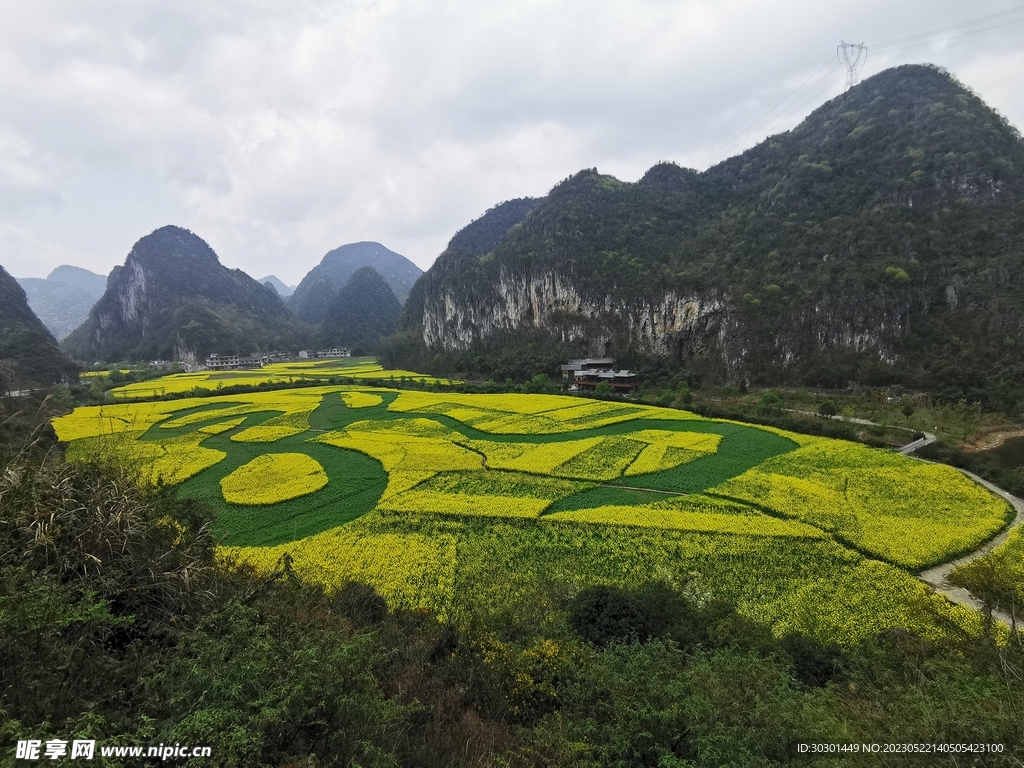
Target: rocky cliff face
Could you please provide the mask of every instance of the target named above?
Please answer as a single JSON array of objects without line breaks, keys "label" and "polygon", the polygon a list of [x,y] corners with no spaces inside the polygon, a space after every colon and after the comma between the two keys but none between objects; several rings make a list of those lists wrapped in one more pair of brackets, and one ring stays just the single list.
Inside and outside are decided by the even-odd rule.
[{"label": "rocky cliff face", "polygon": [[86,322],[64,341],[65,348],[75,356],[86,361],[103,360],[175,359],[187,362],[201,360],[211,352],[246,353],[277,348],[290,348],[308,340],[308,331],[289,313],[274,290],[258,283],[243,272],[222,266],[213,250],[202,239],[184,229],[168,225],[137,241],[123,266],[116,267],[109,275],[106,292],[92,309]]},{"label": "rocky cliff face", "polygon": [[[933,67],[907,66],[879,74],[815,111],[802,124],[702,173],[659,163],[634,184],[587,170],[562,181],[481,254],[454,241],[412,290],[401,323],[406,333],[420,333],[428,362],[438,354],[466,366],[495,339],[540,332],[563,344],[566,354],[612,354],[624,361],[657,358],[685,369],[696,356],[713,357],[731,382],[826,384],[899,382],[924,386],[953,381],[967,397],[980,381],[1005,381],[1005,399],[1018,396],[1007,378],[1024,346],[1024,299],[1014,287],[1024,284],[1024,147],[1018,132],[949,75]],[[473,226],[489,227],[487,215]]]},{"label": "rocky cliff face", "polygon": [[442,288],[425,296],[422,320],[423,340],[429,348],[464,352],[498,334],[530,329],[547,331],[578,352],[598,357],[625,351],[683,361],[695,354],[715,350],[731,370],[741,372],[767,355],[785,365],[800,358],[807,349],[841,349],[869,353],[888,365],[900,359],[895,347],[908,330],[909,310],[907,306],[850,306],[824,299],[783,317],[784,327],[767,339],[758,323],[719,290],[684,292],[671,289],[648,297],[628,301],[607,296],[602,300],[584,298],[569,279],[553,271],[527,278],[504,269],[484,300],[468,301],[463,291]]}]

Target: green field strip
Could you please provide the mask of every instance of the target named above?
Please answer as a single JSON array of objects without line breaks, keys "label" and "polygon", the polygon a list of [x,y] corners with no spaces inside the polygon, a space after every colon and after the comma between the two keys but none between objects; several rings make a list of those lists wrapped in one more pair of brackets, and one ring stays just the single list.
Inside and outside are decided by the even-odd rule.
[{"label": "green field strip", "polygon": [[[239,418],[243,419],[242,423],[237,427],[219,436],[224,437],[244,429],[250,426],[254,426],[284,413],[283,411],[270,409],[246,414],[227,415],[218,412],[225,409],[215,409],[209,405],[172,413],[169,418],[155,424],[141,436],[140,440],[150,442],[160,442],[196,432],[202,427],[230,419]],[[209,410],[212,414],[209,418],[193,422],[179,427],[167,428],[161,425],[178,418]],[[227,408],[247,404],[241,403],[232,403],[225,406]]]},{"label": "green field strip", "polygon": [[[308,432],[267,443],[235,443],[230,436],[284,413],[270,404],[265,410],[244,415],[240,426],[203,440],[202,446],[226,452],[226,458],[178,486],[179,494],[205,500],[218,510],[215,530],[230,545],[273,545],[308,536],[354,519],[374,508],[389,479],[379,462],[359,452],[308,441]],[[621,437],[625,439],[639,429],[716,434],[723,436],[717,452],[666,470],[611,480],[611,484],[675,493],[699,493],[745,471],[771,457],[794,450],[798,445],[785,437],[751,427],[723,422],[637,418],[593,428],[548,434],[496,434],[480,430],[443,414],[420,412],[393,412],[388,409],[400,392],[375,392],[383,398],[379,405],[351,409],[341,399],[341,391],[327,393],[309,417],[310,431],[342,430],[360,421],[382,422],[419,418],[432,420],[469,440],[509,443],[546,444],[597,437]],[[270,506],[243,506],[226,503],[221,495],[220,480],[253,458],[269,452],[301,452],[318,459],[328,475],[328,486],[312,494]],[[211,418],[169,430],[154,424],[141,439],[159,441],[186,434],[225,418],[222,410],[246,403],[230,402],[189,408],[171,413],[171,419],[209,410]],[[597,488],[559,498],[549,512],[589,508]],[[590,486],[583,478],[563,478],[561,482],[573,481]],[[536,477],[559,478],[557,470]]]},{"label": "green field strip", "polygon": [[[351,521],[374,508],[387,485],[388,477],[379,462],[359,452],[308,442],[308,434],[303,433],[268,443],[240,443],[231,441],[230,436],[281,414],[281,409],[269,409],[246,415],[241,425],[220,435],[212,435],[201,442],[204,447],[220,450],[227,454],[223,460],[179,485],[177,491],[179,495],[208,502],[217,512],[214,533],[224,545],[251,546],[270,546],[300,539]],[[261,454],[287,452],[304,453],[319,461],[330,480],[325,488],[308,495],[271,505],[237,505],[226,502],[221,494],[220,480]],[[195,431],[206,421],[170,430],[149,429],[144,439],[159,440]],[[174,413],[175,417],[202,410],[193,408]],[[222,416],[214,416],[211,421],[218,421]],[[358,414],[361,409],[349,409]]]},{"label": "green field strip", "polygon": [[[218,435],[203,442],[205,446],[225,451],[228,455],[220,462],[177,486],[179,495],[207,502],[217,510],[214,534],[224,545],[251,546],[270,546],[300,539],[346,523],[375,508],[387,484],[387,476],[379,462],[363,454],[326,445],[306,443],[301,435],[270,443],[232,443]],[[271,453],[302,452],[317,460],[328,475],[329,483],[319,491],[291,500],[271,505],[238,505],[225,502],[221,492],[220,481],[229,474],[258,456]]]}]

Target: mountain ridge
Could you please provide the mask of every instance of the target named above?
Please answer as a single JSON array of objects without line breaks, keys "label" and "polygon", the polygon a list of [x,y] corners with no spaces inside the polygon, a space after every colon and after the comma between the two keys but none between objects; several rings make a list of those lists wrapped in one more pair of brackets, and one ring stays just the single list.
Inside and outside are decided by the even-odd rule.
[{"label": "mountain ridge", "polygon": [[380,338],[394,332],[402,307],[387,281],[373,267],[365,266],[357,270],[337,293],[330,306],[321,328],[320,335],[321,343],[327,346],[348,347],[355,356],[375,353]]},{"label": "mountain ridge", "polygon": [[212,352],[250,352],[293,347],[308,341],[309,331],[290,314],[274,290],[260,284],[241,270],[224,267],[208,244],[192,232],[175,226],[164,226],[137,241],[123,264],[112,269],[106,291],[90,312],[88,319],[63,342],[65,350],[82,360],[125,360],[172,359],[194,364]]},{"label": "mountain ridge", "polygon": [[[1021,366],[1000,342],[990,343],[980,327],[987,324],[1018,340],[1024,327],[1024,307],[1013,287],[1024,283],[1024,149],[1019,132],[968,90],[939,68],[909,65],[880,73],[815,110],[799,125],[701,173],[664,163],[653,166],[638,182],[628,183],[586,169],[559,183],[483,257],[449,247],[418,282],[403,312],[402,329],[420,337],[420,360],[426,364],[440,354],[444,365],[471,372],[474,358],[500,339],[539,333],[559,343],[565,354],[612,354],[623,360],[653,358],[731,383],[796,383],[845,386],[851,382],[924,384],[941,379],[964,396],[1012,401],[1023,393],[1009,381]],[[989,380],[980,386],[970,381],[970,370],[981,370]],[[976,254],[972,262],[961,258],[967,248]]]},{"label": "mountain ridge", "polygon": [[47,385],[75,380],[79,370],[60,350],[54,337],[29,306],[26,293],[16,280],[0,265],[0,387],[4,392],[41,384]]},{"label": "mountain ridge", "polygon": [[323,321],[334,297],[357,269],[366,266],[372,267],[386,280],[400,302],[405,300],[416,281],[423,272],[410,260],[374,241],[362,241],[341,246],[330,251],[303,277],[287,304],[299,319],[310,324],[317,324]]}]

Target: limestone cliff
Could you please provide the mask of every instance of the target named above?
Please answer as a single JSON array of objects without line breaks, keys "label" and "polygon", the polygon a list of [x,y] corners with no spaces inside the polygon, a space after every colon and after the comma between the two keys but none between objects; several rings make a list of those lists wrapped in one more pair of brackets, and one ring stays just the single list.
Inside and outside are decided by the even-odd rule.
[{"label": "limestone cliff", "polygon": [[816,110],[800,125],[702,173],[659,163],[632,184],[587,169],[558,184],[482,255],[453,242],[412,290],[400,326],[422,338],[422,359],[469,371],[494,340],[539,332],[563,345],[566,354],[612,354],[623,360],[658,359],[686,370],[697,357],[716,360],[725,379],[735,382],[825,384],[904,382],[909,385],[954,387],[964,396],[1024,397],[1017,379],[1024,341],[1024,147],[1018,131],[946,73],[934,67],[908,66],[880,73]]},{"label": "limestone cliff", "polygon": [[191,362],[204,359],[209,352],[243,353],[280,348],[293,348],[308,341],[309,331],[288,312],[277,293],[240,271],[224,267],[208,244],[190,231],[168,225],[137,241],[123,266],[115,267],[108,278],[107,290],[90,312],[88,319],[63,342],[66,349],[81,361],[169,359]]}]

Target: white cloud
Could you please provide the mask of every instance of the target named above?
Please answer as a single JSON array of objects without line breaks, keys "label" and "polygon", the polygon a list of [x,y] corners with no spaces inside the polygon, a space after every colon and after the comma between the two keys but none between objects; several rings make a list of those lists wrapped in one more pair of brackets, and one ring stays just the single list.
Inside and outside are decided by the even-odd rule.
[{"label": "white cloud", "polygon": [[[1007,2],[976,2],[968,9],[955,0],[863,1],[832,6],[806,0],[779,2],[517,0],[513,2],[291,2],[220,0],[162,3],[155,0],[67,3],[43,0],[8,9],[0,36],[0,226],[0,262],[9,267],[34,257],[39,275],[66,259],[103,272],[123,260],[135,239],[168,222],[188,227],[210,241],[225,263],[259,276],[272,273],[293,284],[330,248],[360,239],[376,239],[426,268],[456,230],[502,199],[544,193],[566,175],[588,166],[632,180],[663,158],[703,168],[717,150],[733,155],[772,132],[787,129],[843,86],[840,68],[762,122],[764,116],[831,57],[840,39],[882,43],[1010,8]],[[949,68],[1019,127],[1024,121],[1024,62],[1018,43],[1022,23],[870,58],[863,76],[904,61],[933,61]]]}]

